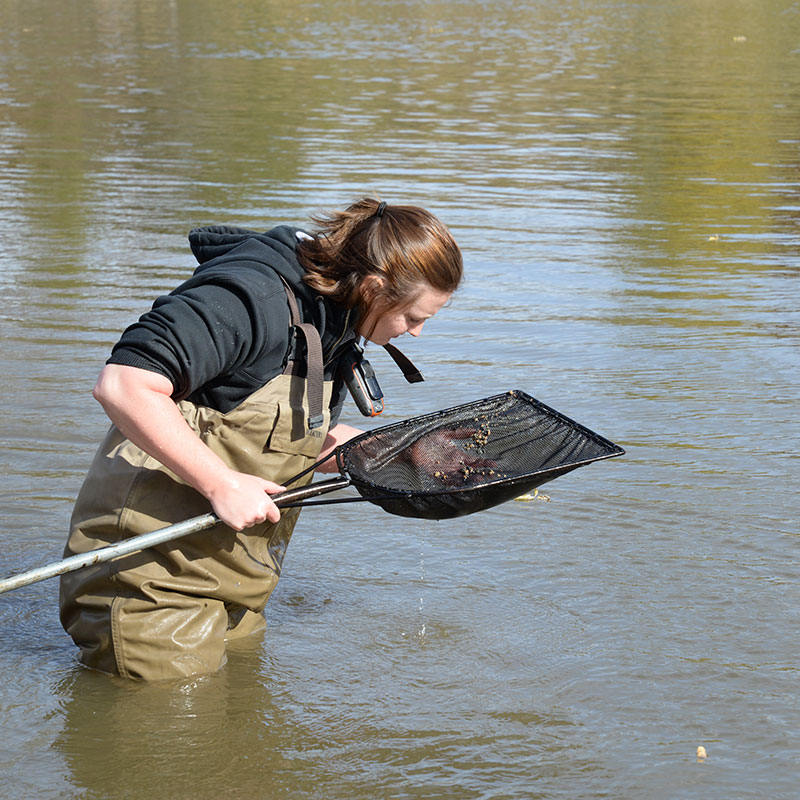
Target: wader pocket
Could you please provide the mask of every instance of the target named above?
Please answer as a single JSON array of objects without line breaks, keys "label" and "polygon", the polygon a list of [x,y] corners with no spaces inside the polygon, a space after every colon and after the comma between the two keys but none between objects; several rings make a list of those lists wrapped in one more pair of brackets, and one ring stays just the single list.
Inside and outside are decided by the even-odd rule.
[{"label": "wader pocket", "polygon": [[330,420],[330,410],[326,407],[324,411],[324,424],[319,428],[309,430],[307,425],[308,421],[308,409],[300,407],[292,407],[288,401],[279,401],[277,419],[267,445],[268,449],[282,453],[303,455],[312,458],[316,458],[320,452]]}]

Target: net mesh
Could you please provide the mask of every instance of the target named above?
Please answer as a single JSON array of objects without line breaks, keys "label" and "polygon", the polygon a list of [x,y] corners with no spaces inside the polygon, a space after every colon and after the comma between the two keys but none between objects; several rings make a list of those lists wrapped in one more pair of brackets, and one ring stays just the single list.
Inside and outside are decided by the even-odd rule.
[{"label": "net mesh", "polygon": [[383,427],[354,439],[340,448],[337,457],[340,470],[347,475],[362,496],[393,514],[428,519],[446,519],[476,512],[504,502],[585,464],[623,454],[623,449],[520,391],[514,390],[503,394]]}]

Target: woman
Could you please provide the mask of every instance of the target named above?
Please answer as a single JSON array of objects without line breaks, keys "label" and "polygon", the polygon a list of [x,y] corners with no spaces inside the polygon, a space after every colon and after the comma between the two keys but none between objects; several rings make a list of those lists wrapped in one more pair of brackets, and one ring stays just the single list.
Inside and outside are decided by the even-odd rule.
[{"label": "woman", "polygon": [[[405,332],[415,336],[456,290],[462,278],[461,253],[447,229],[429,212],[414,206],[390,206],[367,197],[344,210],[314,219],[319,228],[312,234],[284,225],[262,234],[235,228],[215,227],[193,230],[189,242],[200,265],[192,276],[123,333],[93,390],[112,422],[76,501],[65,555],[84,552],[213,510],[222,521],[212,529],[61,577],[61,622],[81,650],[80,660],[89,667],[131,678],[149,680],[209,673],[225,662],[225,642],[264,628],[261,612],[275,586],[298,509],[279,510],[270,498],[285,482],[360,431],[337,421],[346,390],[336,371],[339,358],[359,336],[382,346]],[[336,463],[328,460],[319,470],[332,472]],[[311,474],[292,485],[311,481]]]}]

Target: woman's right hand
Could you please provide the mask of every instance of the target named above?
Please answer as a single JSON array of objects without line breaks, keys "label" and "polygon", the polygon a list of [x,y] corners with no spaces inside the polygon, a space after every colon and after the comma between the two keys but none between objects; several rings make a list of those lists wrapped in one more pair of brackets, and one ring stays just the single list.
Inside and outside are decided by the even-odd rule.
[{"label": "woman's right hand", "polygon": [[237,531],[268,521],[274,523],[279,521],[281,513],[269,495],[285,491],[285,487],[268,480],[252,475],[229,470],[229,472],[207,496],[216,514],[222,522]]}]

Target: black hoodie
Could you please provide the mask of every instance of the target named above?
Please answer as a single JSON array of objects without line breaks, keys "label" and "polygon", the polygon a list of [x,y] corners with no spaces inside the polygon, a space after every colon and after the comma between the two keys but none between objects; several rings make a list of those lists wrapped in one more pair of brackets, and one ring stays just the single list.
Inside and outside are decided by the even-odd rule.
[{"label": "black hoodie", "polygon": [[[303,322],[312,322],[322,335],[326,379],[331,379],[341,339],[351,334],[355,315],[323,298],[302,282],[303,270],[296,257],[296,245],[306,234],[293,227],[279,226],[264,234],[223,225],[192,230],[188,239],[199,264],[192,277],[169,294],[158,298],[150,311],[127,329],[114,347],[108,362],[147,369],[163,375],[173,383],[175,401],[184,399],[227,413],[283,370],[291,346],[289,306],[280,276],[286,279],[297,298]],[[331,404],[335,420],[343,400],[344,389],[337,379]]]}]

